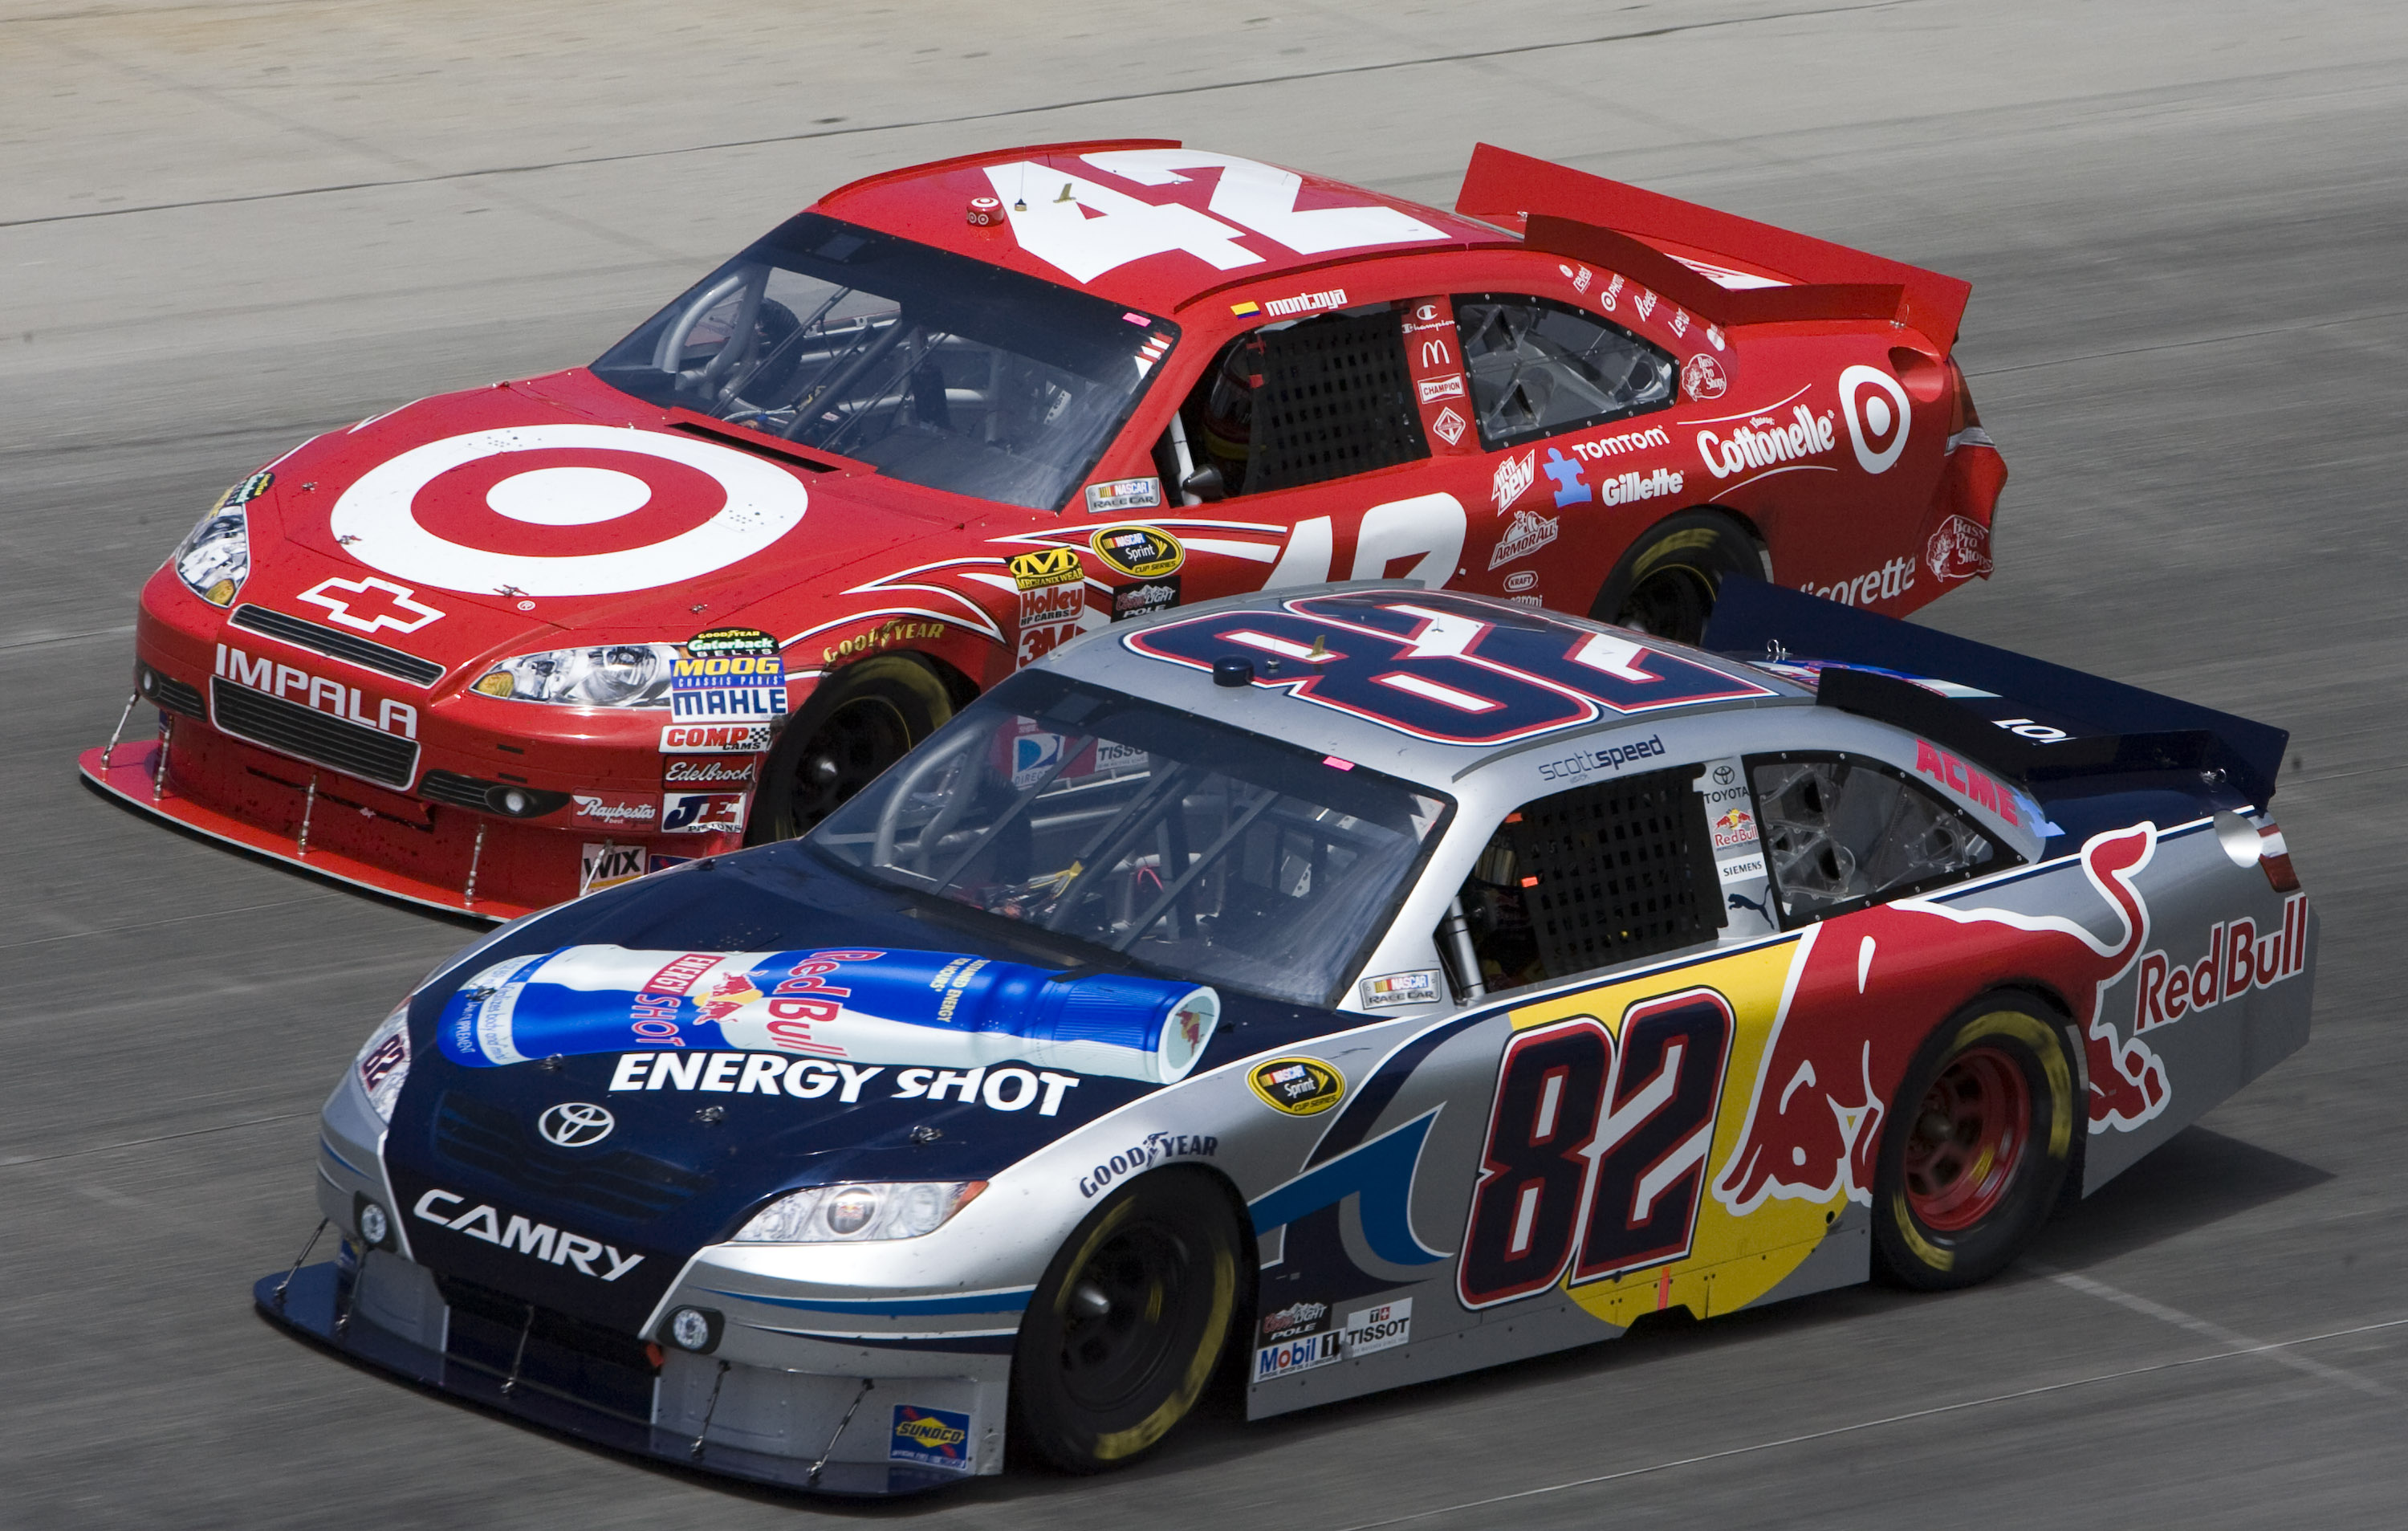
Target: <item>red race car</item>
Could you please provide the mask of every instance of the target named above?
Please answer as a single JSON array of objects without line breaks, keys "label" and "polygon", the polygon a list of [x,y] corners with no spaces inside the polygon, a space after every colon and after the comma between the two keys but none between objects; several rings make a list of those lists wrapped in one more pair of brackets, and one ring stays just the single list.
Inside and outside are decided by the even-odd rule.
[{"label": "red race car", "polygon": [[[227,843],[397,898],[496,919],[818,820],[978,693],[1075,634],[1203,598],[1350,579],[1405,576],[1695,639],[1724,577],[1765,577],[1896,615],[1987,571],[1990,516],[2005,475],[1950,356],[1968,283],[1483,145],[1452,214],[1258,163],[1149,139],[1012,149],[882,174],[833,192],[691,288],[587,368],[422,400],[300,445],[226,493],[142,591],[134,693],[112,744],[81,757],[85,776],[123,802]],[[156,741],[121,738],[140,703],[159,710]]]}]

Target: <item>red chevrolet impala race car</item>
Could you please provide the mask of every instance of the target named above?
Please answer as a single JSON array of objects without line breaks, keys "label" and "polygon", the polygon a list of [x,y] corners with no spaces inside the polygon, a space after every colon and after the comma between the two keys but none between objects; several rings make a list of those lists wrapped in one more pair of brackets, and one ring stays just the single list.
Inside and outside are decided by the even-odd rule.
[{"label": "red chevrolet impala race car", "polygon": [[1402,577],[1597,615],[1666,637],[1695,639],[1724,577],[1766,577],[1896,615],[1988,571],[1989,519],[2005,475],[1950,357],[1967,283],[1483,145],[1453,214],[1251,161],[1143,139],[1001,151],[885,174],[837,190],[716,270],[588,367],[419,401],[304,443],[227,492],[143,590],[132,699],[158,709],[159,737],[87,751],[85,776],[124,802],[228,843],[398,898],[497,918],[817,821],[972,697],[1079,631],[1202,598],[1352,578]]}]

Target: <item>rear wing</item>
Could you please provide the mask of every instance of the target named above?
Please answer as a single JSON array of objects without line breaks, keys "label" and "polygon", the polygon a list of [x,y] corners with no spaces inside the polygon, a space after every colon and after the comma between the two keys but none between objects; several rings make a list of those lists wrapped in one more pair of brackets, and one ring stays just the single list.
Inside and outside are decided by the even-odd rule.
[{"label": "rear wing", "polygon": [[1905,728],[2044,798],[2085,778],[2168,771],[2218,773],[2260,807],[2272,799],[2288,737],[2287,730],[1762,582],[1733,579],[1722,585],[1701,646],[1753,663],[1819,679],[1817,702]]},{"label": "rear wing", "polygon": [[[1914,326],[1945,351],[1953,347],[1971,287],[1964,281],[1484,144],[1476,147],[1455,208],[1464,214],[1522,230],[1526,247],[1598,264],[1643,284],[1696,315],[1727,325],[1805,320],[1884,319]],[[1782,275],[1788,285],[1727,287],[1656,247],[1659,244],[1729,257]]]}]

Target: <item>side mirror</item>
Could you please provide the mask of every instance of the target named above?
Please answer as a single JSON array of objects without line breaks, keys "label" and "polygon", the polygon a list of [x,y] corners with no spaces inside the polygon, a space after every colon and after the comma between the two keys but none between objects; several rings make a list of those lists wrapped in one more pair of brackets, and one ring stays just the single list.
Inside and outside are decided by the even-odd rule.
[{"label": "side mirror", "polygon": [[1212,502],[1225,498],[1227,491],[1219,467],[1208,465],[1190,473],[1180,484],[1182,494],[1193,498],[1191,502]]}]

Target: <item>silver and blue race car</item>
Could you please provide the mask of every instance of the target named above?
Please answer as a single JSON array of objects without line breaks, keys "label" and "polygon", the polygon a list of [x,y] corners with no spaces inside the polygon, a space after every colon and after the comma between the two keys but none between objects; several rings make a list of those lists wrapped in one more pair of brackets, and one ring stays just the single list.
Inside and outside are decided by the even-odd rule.
[{"label": "silver and blue race car", "polygon": [[1614,1336],[1651,1312],[1709,1316],[1871,1278],[1944,1289],[1997,1273],[2063,1202],[2093,1191],[2306,1040],[2317,925],[2268,808],[2286,738],[2278,729],[1769,585],[1731,581],[1702,649],[1493,599],[1388,585],[1265,592],[1094,632],[995,688],[802,839],[700,860],[513,922],[445,965],[379,1026],[324,1106],[316,1189],[340,1258],[265,1277],[255,1301],[276,1322],[416,1382],[631,1452],[801,1490],[900,1495],[1002,1470],[1008,1452],[1084,1471],[1133,1459],[1176,1426],[1224,1363],[1240,1365],[1254,1418]]}]

